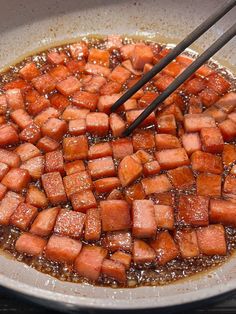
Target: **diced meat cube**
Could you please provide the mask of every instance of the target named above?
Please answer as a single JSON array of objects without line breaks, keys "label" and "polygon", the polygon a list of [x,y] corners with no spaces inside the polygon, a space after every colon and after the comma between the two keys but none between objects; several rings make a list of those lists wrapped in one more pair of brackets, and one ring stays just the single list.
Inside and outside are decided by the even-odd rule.
[{"label": "diced meat cube", "polygon": [[92,93],[99,93],[101,89],[106,83],[107,82],[105,78],[101,76],[93,76],[88,82],[84,82],[83,85],[84,90],[89,92]]},{"label": "diced meat cube", "polygon": [[119,179],[116,177],[108,177],[110,178],[105,178],[94,181],[94,183],[95,189],[97,193],[106,193],[110,192],[114,189],[120,187],[121,184]]},{"label": "diced meat cube", "polygon": [[110,109],[113,104],[121,97],[121,94],[115,94],[111,95],[104,95],[100,96],[98,102],[97,106],[99,111],[108,114],[110,113]]},{"label": "diced meat cube", "polygon": [[136,239],[134,239],[133,247],[132,252],[132,258],[135,263],[147,263],[152,262],[155,260],[156,256],[156,254],[152,247],[150,246],[144,241]]},{"label": "diced meat cube", "polygon": [[167,171],[167,174],[170,180],[175,188],[182,189],[190,187],[193,185],[194,185],[195,181],[194,175],[192,171],[189,167],[185,166],[181,167],[180,167]]},{"label": "diced meat cube", "polygon": [[57,64],[56,65],[63,63],[67,60],[68,57],[67,56],[64,52],[51,51],[47,53],[47,61],[53,64]]},{"label": "diced meat cube", "polygon": [[44,192],[40,190],[35,186],[34,185],[30,185],[28,188],[26,196],[26,203],[30,204],[38,208],[43,208],[47,207],[48,203],[48,201]]},{"label": "diced meat cube", "polygon": [[149,175],[154,175],[159,173],[161,169],[159,163],[155,160],[153,161],[151,161],[144,164],[143,169],[143,173],[148,176]]},{"label": "diced meat cube", "polygon": [[236,123],[236,112],[233,112],[229,114],[228,117],[230,119],[235,123]]},{"label": "diced meat cube", "polygon": [[217,101],[216,106],[222,109],[224,112],[229,113],[233,111],[233,110],[236,106],[236,93],[234,92],[230,92],[226,94]]},{"label": "diced meat cube", "polygon": [[56,109],[61,112],[69,106],[69,100],[64,96],[58,93],[53,94],[50,98],[50,102],[52,106]]},{"label": "diced meat cube", "polygon": [[45,237],[50,235],[52,233],[56,220],[57,216],[59,212],[60,208],[56,207],[51,208],[45,209],[39,212],[38,215],[31,226],[30,231],[30,232],[39,236]]},{"label": "diced meat cube", "polygon": [[187,93],[196,95],[200,93],[205,87],[206,82],[205,81],[204,79],[199,77],[196,77],[192,79],[187,81],[185,85],[185,89]]},{"label": "diced meat cube", "polygon": [[57,65],[57,66],[52,68],[48,73],[55,81],[55,85],[58,81],[59,82],[65,79],[72,74],[70,72],[68,69],[65,65]]},{"label": "diced meat cube", "polygon": [[94,195],[92,191],[90,190],[86,190],[78,193],[73,194],[71,198],[71,200],[72,206],[75,211],[84,212],[86,213],[89,208],[93,208],[97,206],[97,203]]},{"label": "diced meat cube", "polygon": [[52,107],[49,107],[37,115],[34,119],[34,123],[41,127],[48,119],[53,118],[58,118],[60,114],[58,110]]},{"label": "diced meat cube", "polygon": [[172,114],[168,115],[164,115],[158,118],[157,121],[157,131],[160,133],[165,133],[169,134],[176,135],[176,125],[175,116]]},{"label": "diced meat cube", "polygon": [[79,119],[83,119],[85,120],[87,115],[90,111],[87,109],[82,109],[72,106],[68,106],[64,111],[62,115],[62,119],[66,121],[69,121]]},{"label": "diced meat cube", "polygon": [[[146,108],[148,106],[157,98],[158,94],[159,93],[153,92],[147,92],[143,95],[144,96],[139,99],[138,104],[140,108]],[[136,109],[134,108],[129,108],[132,109]]]},{"label": "diced meat cube", "polygon": [[147,63],[152,63],[154,55],[153,54],[151,47],[146,45],[135,45],[132,55],[132,63],[135,69],[142,70],[143,70],[144,65]]},{"label": "diced meat cube", "polygon": [[157,226],[155,216],[155,211],[153,203],[151,200],[134,200],[132,209],[133,225],[132,232],[134,237],[141,238],[150,238],[156,235]]},{"label": "diced meat cube", "polygon": [[184,117],[184,126],[186,131],[189,132],[197,132],[201,130],[203,128],[212,127],[216,127],[214,118],[206,114],[186,114]]},{"label": "diced meat cube", "polygon": [[[131,110],[126,112],[126,118],[127,122],[129,125],[133,123],[144,110]],[[150,126],[155,124],[156,117],[155,119],[155,114],[153,112],[139,125],[142,127]]]},{"label": "diced meat cube", "polygon": [[44,94],[49,93],[54,90],[56,85],[55,80],[53,77],[46,73],[33,79],[32,81],[33,85],[39,93]]},{"label": "diced meat cube", "polygon": [[204,226],[208,225],[209,221],[208,212],[209,198],[204,196],[188,195],[180,195],[178,209],[178,220],[183,223],[192,225],[193,226]]},{"label": "diced meat cube", "polygon": [[45,122],[41,128],[41,129],[43,136],[47,136],[57,141],[61,140],[64,135],[67,131],[67,129],[68,127],[66,122],[61,120],[57,118],[50,118]]},{"label": "diced meat cube", "polygon": [[86,43],[82,41],[81,42],[75,43],[70,45],[70,53],[73,58],[78,59],[87,58],[88,54],[88,50],[87,43]]},{"label": "diced meat cube", "polygon": [[85,64],[86,64],[85,60],[78,60],[72,59],[68,61],[67,60],[66,65],[67,67],[70,72],[76,74],[74,73],[83,72],[84,70]]},{"label": "diced meat cube", "polygon": [[132,73],[123,67],[124,66],[118,65],[111,73],[109,77],[110,80],[117,82],[121,84],[123,84],[130,78],[131,74]]},{"label": "diced meat cube", "polygon": [[210,202],[210,222],[215,223],[222,223],[223,225],[236,227],[236,206],[235,202],[232,202],[228,200],[216,199],[211,199]]},{"label": "diced meat cube", "polygon": [[[219,128],[215,127],[209,127],[205,128],[202,128],[200,132],[201,139],[202,145],[203,150],[210,153],[220,153],[223,151],[224,145],[224,141],[220,131]],[[235,126],[235,131],[236,129],[236,124]]]},{"label": "diced meat cube", "polygon": [[45,249],[45,256],[50,260],[58,262],[69,263],[73,263],[76,258],[79,254],[81,250],[82,246],[82,244],[80,241],[68,238],[69,237],[65,237],[54,235],[52,235],[49,240]]},{"label": "diced meat cube", "polygon": [[197,177],[196,183],[197,187],[197,194],[199,195],[206,196],[210,196],[217,197],[221,196],[221,177],[222,176],[213,174],[205,173],[200,173]]},{"label": "diced meat cube", "polygon": [[79,255],[76,259],[74,264],[75,270],[79,275],[93,281],[97,281],[100,275],[103,261],[107,255],[107,251],[104,249],[98,246],[89,246],[87,245],[82,248],[82,250]]},{"label": "diced meat cube", "polygon": [[113,252],[118,250],[131,251],[132,247],[132,238],[130,232],[126,231],[117,231],[113,232],[110,232],[106,233],[104,241],[104,243],[103,243],[106,248]]},{"label": "diced meat cube", "polygon": [[225,231],[223,226],[219,224],[220,225],[211,225],[197,229],[197,238],[200,251],[202,253],[206,255],[226,255],[227,251],[226,241],[225,236]]},{"label": "diced meat cube", "polygon": [[103,95],[110,95],[120,93],[122,86],[122,85],[114,81],[109,81],[100,88],[100,94]]},{"label": "diced meat cube", "polygon": [[50,107],[50,101],[46,98],[43,96],[39,96],[41,97],[37,97],[35,101],[28,104],[28,106],[27,110],[29,114],[35,116],[42,112],[44,110]]},{"label": "diced meat cube", "polygon": [[10,219],[10,224],[24,231],[27,229],[34,219],[37,216],[38,212],[37,208],[31,205],[25,203],[21,203],[14,212]]},{"label": "diced meat cube", "polygon": [[173,206],[174,204],[173,196],[171,192],[161,192],[163,193],[159,193],[154,195],[155,203],[161,205]]},{"label": "diced meat cube", "polygon": [[95,159],[103,157],[112,156],[112,149],[110,143],[106,142],[102,142],[102,143],[95,144],[90,146],[88,152],[88,158],[91,159]]},{"label": "diced meat cube", "polygon": [[175,238],[178,244],[182,258],[191,258],[199,256],[200,252],[199,253],[199,248],[197,240],[197,235],[195,230],[193,229],[184,229],[182,230],[178,230],[176,233]]},{"label": "diced meat cube", "polygon": [[125,156],[121,161],[118,168],[118,176],[123,187],[125,187],[130,184],[138,178],[142,173],[143,168],[142,167],[141,163],[136,161],[132,156]]},{"label": "diced meat cube", "polygon": [[133,74],[137,76],[141,76],[142,75],[142,71],[140,70],[136,70],[133,66],[131,61],[130,60],[126,60],[122,62],[122,66]]},{"label": "diced meat cube", "polygon": [[223,172],[223,168],[222,161],[221,157],[208,153],[203,152],[199,151],[197,151],[192,154],[191,159],[192,169],[196,171],[203,172],[207,172],[215,174],[220,174]]},{"label": "diced meat cube", "polygon": [[18,109],[14,111],[10,113],[10,115],[13,121],[22,129],[24,129],[28,125],[33,122],[32,118],[29,115],[24,109]]},{"label": "diced meat cube", "polygon": [[236,123],[234,122],[230,119],[227,119],[225,120],[219,124],[219,128],[222,134],[224,140],[226,141],[230,141],[235,139],[236,135]]},{"label": "diced meat cube", "polygon": [[20,195],[14,192],[8,191],[2,200],[0,204],[0,225],[9,225],[10,218],[20,203],[24,201],[24,198]]},{"label": "diced meat cube", "polygon": [[20,163],[20,157],[15,153],[14,152],[3,149],[0,148],[0,162],[2,162],[6,164],[10,167],[12,168],[16,168],[19,167]]},{"label": "diced meat cube", "polygon": [[174,229],[174,211],[173,207],[166,205],[154,205],[154,209],[156,224],[158,228],[170,229],[170,230]]},{"label": "diced meat cube", "polygon": [[30,142],[28,143],[34,144],[40,139],[41,135],[40,129],[36,124],[32,123],[28,125],[27,126],[27,127],[23,129],[23,131],[19,134],[19,138],[23,141]]},{"label": "diced meat cube", "polygon": [[229,144],[225,144],[224,147],[222,155],[223,164],[226,166],[228,166],[235,161],[236,161],[236,149],[234,145]]},{"label": "diced meat cube", "polygon": [[143,188],[146,195],[149,195],[155,193],[160,193],[168,191],[172,189],[172,186],[166,174],[160,174],[162,175],[157,175],[149,178],[145,178],[141,180],[141,183]]},{"label": "diced meat cube", "polygon": [[89,132],[92,134],[100,136],[104,136],[107,135],[109,128],[109,118],[107,114],[99,112],[90,112],[86,117],[86,126],[87,132]]},{"label": "diced meat cube", "polygon": [[176,121],[178,122],[182,122],[184,119],[183,113],[182,112],[179,106],[174,103],[173,103],[170,105],[165,106],[162,110],[158,115],[158,117],[163,116],[170,115],[174,115]]},{"label": "diced meat cube", "polygon": [[26,161],[30,159],[41,155],[41,153],[39,149],[37,147],[30,143],[24,143],[20,145],[15,149],[15,152],[19,155],[22,162]]},{"label": "diced meat cube", "polygon": [[98,96],[95,94],[90,93],[85,91],[77,91],[72,97],[72,103],[80,108],[83,108],[88,109],[92,111],[95,111],[97,107],[98,100]]},{"label": "diced meat cube", "polygon": [[7,191],[7,187],[5,186],[1,183],[0,184],[0,202],[2,200],[5,195]]},{"label": "diced meat cube", "polygon": [[84,135],[83,135],[76,137],[72,137],[64,138],[63,141],[63,148],[64,156],[65,160],[70,161],[78,159],[83,159],[87,158],[88,154],[88,141],[86,136]]},{"label": "diced meat cube", "polygon": [[56,222],[54,228],[54,232],[60,235],[67,236],[75,238],[79,238],[81,237],[84,226],[86,215],[80,212],[77,212],[65,209],[61,209],[57,217]]},{"label": "diced meat cube", "polygon": [[155,80],[154,84],[158,89],[159,91],[163,92],[174,80],[174,78],[168,75],[162,75],[157,79]]},{"label": "diced meat cube", "polygon": [[25,188],[26,188],[29,183],[30,179],[30,175],[28,171],[24,169],[19,168],[16,168],[9,170],[2,180],[1,183],[7,187],[9,189],[16,192],[20,192]]},{"label": "diced meat cube", "polygon": [[236,195],[236,176],[230,174],[226,176],[223,188],[225,194],[228,195]]},{"label": "diced meat cube", "polygon": [[111,142],[112,146],[113,155],[114,159],[122,159],[127,156],[133,154],[133,145],[131,140],[126,138],[120,138],[122,139],[118,139]]},{"label": "diced meat cube", "polygon": [[174,77],[178,76],[186,67],[183,64],[176,61],[174,61],[170,63],[163,69],[163,73],[171,76]]},{"label": "diced meat cube", "polygon": [[127,188],[126,187],[125,193],[125,197],[127,201],[127,203],[128,201],[131,205],[134,200],[141,200],[145,198],[145,194],[142,186],[139,182],[138,184],[135,184]]},{"label": "diced meat cube", "polygon": [[125,267],[126,271],[127,270],[130,268],[131,260],[131,255],[127,253],[125,253],[121,251],[118,251],[113,254],[112,253],[111,260],[116,261],[122,263]]},{"label": "diced meat cube", "polygon": [[11,145],[11,144],[15,144],[19,142],[19,138],[17,133],[15,129],[12,125],[7,124],[3,124],[5,125],[0,126],[0,146]]},{"label": "diced meat cube", "polygon": [[31,90],[31,87],[25,80],[21,79],[16,79],[16,80],[6,83],[3,87],[4,90],[6,91],[10,89],[21,89],[23,93],[24,92],[27,92],[30,88]]},{"label": "diced meat cube", "polygon": [[165,232],[160,232],[157,236],[156,240],[155,240],[151,242],[151,246],[155,251],[157,255],[157,258],[158,264],[163,265],[176,258],[179,254],[179,249],[177,245],[168,231],[163,231]]},{"label": "diced meat cube", "polygon": [[24,233],[20,235],[15,244],[15,246],[16,250],[20,253],[24,253],[28,255],[35,256],[41,256],[47,243],[48,242],[44,239],[35,235],[33,235],[29,233]]},{"label": "diced meat cube", "polygon": [[155,139],[156,147],[158,150],[167,149],[180,148],[181,146],[179,139],[177,137],[170,134],[155,134]]},{"label": "diced meat cube", "polygon": [[85,170],[85,166],[83,161],[81,160],[77,160],[72,162],[67,163],[64,165],[64,169],[66,173],[67,176],[73,174],[77,172],[80,172]]},{"label": "diced meat cube", "polygon": [[6,175],[9,170],[9,167],[6,163],[0,162],[0,180],[2,180],[2,178]]},{"label": "diced meat cube", "polygon": [[137,100],[135,99],[128,99],[123,105],[125,111],[132,110],[132,109],[136,109],[138,108],[137,105]]},{"label": "diced meat cube", "polygon": [[212,106],[211,106],[207,109],[204,111],[204,113],[209,115],[213,117],[214,118],[216,122],[220,122],[224,121],[227,117],[227,114],[222,110],[214,105]]},{"label": "diced meat cube", "polygon": [[44,189],[49,200],[52,204],[58,204],[66,202],[67,199],[65,191],[62,180],[61,174],[58,172],[53,172],[51,173],[43,174],[41,178],[43,186]]},{"label": "diced meat cube", "polygon": [[87,210],[86,214],[85,227],[85,231],[84,236],[86,241],[95,241],[100,239],[101,233],[101,219],[100,210],[99,210],[96,208],[91,208]]},{"label": "diced meat cube", "polygon": [[190,162],[187,154],[184,148],[177,148],[175,149],[168,149],[161,151],[157,151],[155,154],[155,156],[160,165],[161,169],[162,169],[166,170],[175,168],[181,166],[188,165]]},{"label": "diced meat cube", "polygon": [[32,158],[26,161],[24,161],[20,167],[21,168],[27,170],[32,178],[35,179],[40,179],[44,172],[44,156],[39,156]]},{"label": "diced meat cube", "polygon": [[59,146],[59,143],[58,142],[54,140],[49,137],[45,136],[46,137],[42,137],[37,143],[37,147],[42,151],[46,153],[52,151],[56,150]]},{"label": "diced meat cube", "polygon": [[84,70],[86,71],[84,72],[95,75],[100,75],[105,77],[109,77],[111,72],[112,71],[108,68],[97,64],[87,63],[86,64]]},{"label": "diced meat cube", "polygon": [[200,98],[197,96],[190,96],[189,100],[189,104],[188,113],[191,114],[198,114],[202,113],[202,104]]},{"label": "diced meat cube", "polygon": [[107,200],[122,200],[124,199],[123,195],[121,191],[117,189],[113,189],[107,197]]},{"label": "diced meat cube", "polygon": [[116,174],[115,166],[113,161],[112,157],[108,156],[110,157],[105,157],[97,159],[91,160],[88,163],[88,169],[93,179],[97,179],[102,177],[113,176]]},{"label": "diced meat cube", "polygon": [[200,97],[202,103],[205,107],[209,107],[216,103],[220,97],[218,93],[212,89],[207,87],[200,92],[198,96]]},{"label": "diced meat cube", "polygon": [[109,67],[109,61],[110,53],[106,50],[99,49],[93,48],[92,47],[89,51],[88,60],[88,62],[101,65],[107,67]]},{"label": "diced meat cube", "polygon": [[109,118],[110,127],[112,132],[112,135],[116,137],[117,137],[121,136],[125,129],[125,125],[126,126],[124,121],[118,114],[114,113],[112,113]]},{"label": "diced meat cube", "polygon": [[114,279],[119,282],[122,283],[126,282],[127,278],[126,277],[126,273],[125,266],[121,263],[120,262],[108,259],[105,259],[102,264],[102,269],[101,271],[104,276],[110,278]]},{"label": "diced meat cube", "polygon": [[81,84],[79,80],[74,76],[69,76],[64,80],[57,83],[56,88],[60,93],[66,96],[69,96],[73,94],[80,89],[82,85]]},{"label": "diced meat cube", "polygon": [[28,81],[30,81],[36,77],[40,75],[40,72],[37,67],[35,63],[33,62],[29,62],[24,67],[23,66],[19,72],[20,76],[24,79]]},{"label": "diced meat cube", "polygon": [[134,44],[127,44],[129,45],[125,45],[120,48],[121,55],[124,60],[128,59],[132,59],[130,58],[132,57],[135,46]]},{"label": "diced meat cube", "polygon": [[54,152],[49,152],[45,154],[45,172],[57,172],[64,173],[64,163],[62,151],[52,151]]},{"label": "diced meat cube", "polygon": [[6,113],[8,106],[6,98],[6,95],[5,94],[1,94],[0,97],[0,113],[1,115]]},{"label": "diced meat cube", "polygon": [[132,138],[133,145],[134,151],[136,151],[140,149],[151,149],[155,147],[155,140],[153,131],[149,130],[137,130],[134,134]]},{"label": "diced meat cube", "polygon": [[212,89],[216,92],[220,94],[224,94],[227,92],[231,85],[229,81],[224,78],[224,77],[219,74],[215,72],[213,72],[213,73],[207,76],[207,86]]},{"label": "diced meat cube", "polygon": [[92,181],[90,176],[87,171],[82,171],[80,172],[65,176],[63,179],[64,184],[67,196],[68,196],[69,199],[75,193],[77,193],[83,191],[83,190],[92,189]]},{"label": "diced meat cube", "polygon": [[116,231],[129,229],[131,225],[130,211],[129,206],[127,202],[122,200],[109,200],[100,202],[101,212],[102,227],[103,231],[107,232],[108,231]]},{"label": "diced meat cube", "polygon": [[24,101],[21,90],[17,88],[13,88],[15,89],[10,89],[6,91],[6,99],[9,109],[13,111],[19,109],[23,109],[25,108]]},{"label": "diced meat cube", "polygon": [[108,35],[106,46],[107,49],[111,50],[116,49],[120,49],[122,46],[123,48],[122,39],[120,35]]},{"label": "diced meat cube", "polygon": [[201,149],[201,141],[198,133],[185,133],[182,137],[182,142],[183,146],[186,151],[188,155],[190,155],[194,152],[196,151],[200,151]]}]

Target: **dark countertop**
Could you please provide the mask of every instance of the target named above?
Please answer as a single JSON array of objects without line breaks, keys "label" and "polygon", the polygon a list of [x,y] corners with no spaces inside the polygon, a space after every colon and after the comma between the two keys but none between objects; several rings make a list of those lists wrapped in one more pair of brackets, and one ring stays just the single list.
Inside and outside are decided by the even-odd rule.
[{"label": "dark countertop", "polygon": [[[32,314],[55,314],[60,312],[53,311],[28,302],[17,297],[16,296],[7,294],[8,293],[0,289],[0,314],[2,313]],[[232,296],[228,297],[227,296],[225,300],[213,305],[207,305],[196,307],[192,310],[191,309],[191,314],[210,313],[212,314],[217,313],[222,313],[226,314],[231,313],[236,313],[236,293]],[[189,309],[187,310],[183,309],[177,312],[171,312],[174,313],[189,314]],[[160,311],[149,311],[150,313],[156,313]],[[86,311],[81,311],[80,314],[86,314]],[[138,314],[143,312],[132,312]],[[94,314],[96,312],[89,312]]]}]

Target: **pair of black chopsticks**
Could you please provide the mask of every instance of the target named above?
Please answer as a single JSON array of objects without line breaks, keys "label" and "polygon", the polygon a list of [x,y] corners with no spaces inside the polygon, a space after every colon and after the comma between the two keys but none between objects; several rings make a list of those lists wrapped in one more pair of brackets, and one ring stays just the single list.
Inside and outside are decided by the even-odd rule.
[{"label": "pair of black chopsticks", "polygon": [[[218,9],[215,13],[210,16],[183,40],[168,54],[162,59],[134,85],[115,102],[111,108],[112,113],[117,109],[151,79],[173,60],[190,45],[203,34],[220,19],[236,5],[236,0],[231,0]],[[123,136],[127,136],[145,120],[157,107],[161,103],[182,84],[199,68],[236,35],[236,23],[221,36],[204,52],[190,65],[167,87],[165,91],[156,98],[138,117],[123,133]]]}]

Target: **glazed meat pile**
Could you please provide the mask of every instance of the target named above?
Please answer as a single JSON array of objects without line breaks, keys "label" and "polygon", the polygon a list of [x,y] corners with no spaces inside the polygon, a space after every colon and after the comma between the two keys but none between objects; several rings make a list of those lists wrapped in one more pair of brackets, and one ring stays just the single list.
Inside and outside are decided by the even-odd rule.
[{"label": "glazed meat pile", "polygon": [[24,255],[44,258],[50,261],[71,265],[71,271],[95,283],[101,278],[109,278],[124,285],[127,280],[127,273],[131,267],[142,271],[142,267],[157,269],[173,260],[196,259],[202,256],[227,255],[227,241],[225,226],[236,227],[236,149],[234,142],[236,135],[236,94],[228,79],[206,65],[202,67],[177,91],[164,102],[156,113],[152,113],[128,139],[120,137],[125,128],[193,61],[189,56],[181,55],[123,105],[117,113],[110,113],[111,105],[148,70],[170,51],[154,43],[125,43],[120,36],[109,36],[104,40],[95,42],[87,40],[49,50],[38,57],[32,57],[25,60],[15,68],[2,76],[0,102],[0,226],[21,230],[15,244],[15,250]]}]

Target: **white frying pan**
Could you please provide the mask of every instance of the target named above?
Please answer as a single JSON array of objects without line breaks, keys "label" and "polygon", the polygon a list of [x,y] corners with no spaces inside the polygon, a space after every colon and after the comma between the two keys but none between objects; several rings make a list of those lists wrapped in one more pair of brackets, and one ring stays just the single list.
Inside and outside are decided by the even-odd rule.
[{"label": "white frying pan", "polygon": [[[215,8],[225,1],[219,0],[125,0],[78,0],[49,0],[34,1],[30,0],[0,0],[0,70],[18,59],[40,48],[75,39],[80,36],[91,34],[108,34],[115,33],[131,35],[144,35],[162,41],[176,43],[181,39],[212,12]],[[62,282],[39,272],[21,263],[8,258],[4,255],[0,255],[0,285],[23,295],[29,299],[54,308],[65,309],[72,311],[82,308],[97,309],[143,309],[172,306],[199,301],[231,291],[236,288],[236,257],[232,257],[229,261],[222,266],[204,274],[161,287],[144,287],[133,289],[114,289]],[[236,8],[223,18],[217,25],[201,38],[193,48],[201,51],[235,22]],[[219,52],[215,58],[232,69],[236,74],[236,40],[234,39]]]}]

